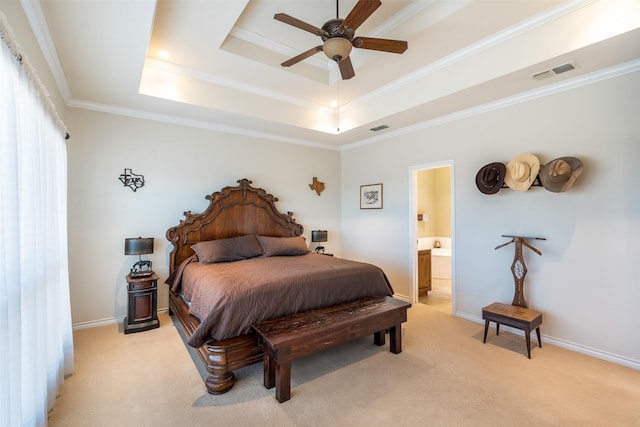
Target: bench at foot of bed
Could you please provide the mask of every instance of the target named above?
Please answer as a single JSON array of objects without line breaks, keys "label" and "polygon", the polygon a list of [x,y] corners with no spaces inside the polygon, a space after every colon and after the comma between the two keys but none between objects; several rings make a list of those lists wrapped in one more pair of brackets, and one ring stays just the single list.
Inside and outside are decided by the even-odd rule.
[{"label": "bench at foot of bed", "polygon": [[396,354],[402,352],[401,337],[401,324],[407,320],[407,310],[411,304],[389,297],[373,297],[354,301],[330,307],[313,310],[263,322],[251,326],[258,335],[263,354],[264,374],[264,385],[268,388],[276,387],[276,399],[281,403],[290,399],[291,361],[372,334],[376,345],[385,345],[385,332],[388,328],[390,335],[390,351]]}]

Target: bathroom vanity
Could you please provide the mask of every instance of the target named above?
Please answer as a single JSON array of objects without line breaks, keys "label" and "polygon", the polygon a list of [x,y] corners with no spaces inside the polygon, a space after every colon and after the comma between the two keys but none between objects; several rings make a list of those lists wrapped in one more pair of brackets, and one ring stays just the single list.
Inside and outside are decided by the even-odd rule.
[{"label": "bathroom vanity", "polygon": [[426,295],[431,289],[431,249],[418,250],[418,295],[421,296]]}]

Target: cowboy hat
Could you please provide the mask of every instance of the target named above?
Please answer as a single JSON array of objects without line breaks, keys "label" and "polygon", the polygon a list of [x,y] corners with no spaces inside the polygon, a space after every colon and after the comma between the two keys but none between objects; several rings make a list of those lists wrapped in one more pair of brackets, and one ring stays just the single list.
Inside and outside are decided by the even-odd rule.
[{"label": "cowboy hat", "polygon": [[485,194],[494,194],[498,192],[503,185],[504,181],[506,168],[504,164],[499,162],[495,162],[483,166],[478,172],[476,176],[476,185],[481,192]]},{"label": "cowboy hat", "polygon": [[505,183],[512,189],[516,191],[527,191],[531,186],[535,180],[540,170],[540,163],[536,155],[530,154],[521,154],[513,159],[507,164],[506,168]]},{"label": "cowboy hat", "polygon": [[540,179],[545,189],[552,192],[564,192],[571,188],[577,178],[583,172],[583,164],[579,159],[572,157],[562,157],[553,160],[545,165],[540,172]]}]

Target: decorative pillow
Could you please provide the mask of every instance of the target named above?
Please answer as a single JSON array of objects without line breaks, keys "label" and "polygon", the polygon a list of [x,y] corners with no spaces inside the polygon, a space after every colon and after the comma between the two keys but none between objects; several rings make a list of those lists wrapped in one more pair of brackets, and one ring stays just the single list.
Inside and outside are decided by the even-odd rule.
[{"label": "decorative pillow", "polygon": [[258,236],[258,239],[264,251],[264,256],[292,256],[303,255],[309,253],[309,249],[306,243],[305,238],[301,236],[293,237],[278,237]]},{"label": "decorative pillow", "polygon": [[192,245],[192,248],[198,257],[199,262],[204,263],[211,263],[235,261],[260,256],[263,252],[262,248],[258,240],[256,235],[247,235],[237,237],[207,241]]}]

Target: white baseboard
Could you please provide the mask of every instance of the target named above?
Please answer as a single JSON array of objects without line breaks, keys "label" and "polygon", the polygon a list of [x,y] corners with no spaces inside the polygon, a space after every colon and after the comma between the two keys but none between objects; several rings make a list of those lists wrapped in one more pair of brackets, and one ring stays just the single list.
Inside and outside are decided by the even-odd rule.
[{"label": "white baseboard", "polygon": [[[72,325],[72,329],[73,331],[77,330],[86,329],[103,326],[122,323],[126,315],[121,317],[116,317],[97,320],[86,322],[77,323]],[[168,308],[162,308],[157,310],[157,314],[164,314],[168,313]]]},{"label": "white baseboard", "polygon": [[[546,335],[541,333],[541,337],[544,342],[563,348],[623,366],[638,370],[640,370],[640,361],[607,352],[561,339]],[[455,316],[460,318],[484,325],[485,321],[481,317],[461,312],[456,312]],[[503,325],[501,325],[501,329],[515,334],[524,336],[524,331]]]},{"label": "white baseboard", "polygon": [[[640,361],[603,351],[550,336],[541,334],[543,341],[553,345],[603,360],[631,368],[636,370],[640,370]],[[116,317],[87,322],[78,323],[72,325],[73,331],[115,324],[123,322],[125,316],[121,317]],[[481,317],[461,312],[456,312],[454,316],[479,324],[484,325],[484,321]],[[502,325],[502,329],[511,333],[524,336],[524,332],[521,330]],[[407,296],[395,293],[393,297],[410,303],[410,299]],[[164,314],[168,313],[168,308],[158,309],[158,314]]]},{"label": "white baseboard", "polygon": [[408,296],[396,293],[394,293],[393,298],[394,298],[407,302],[411,303],[411,298],[408,297]]}]

